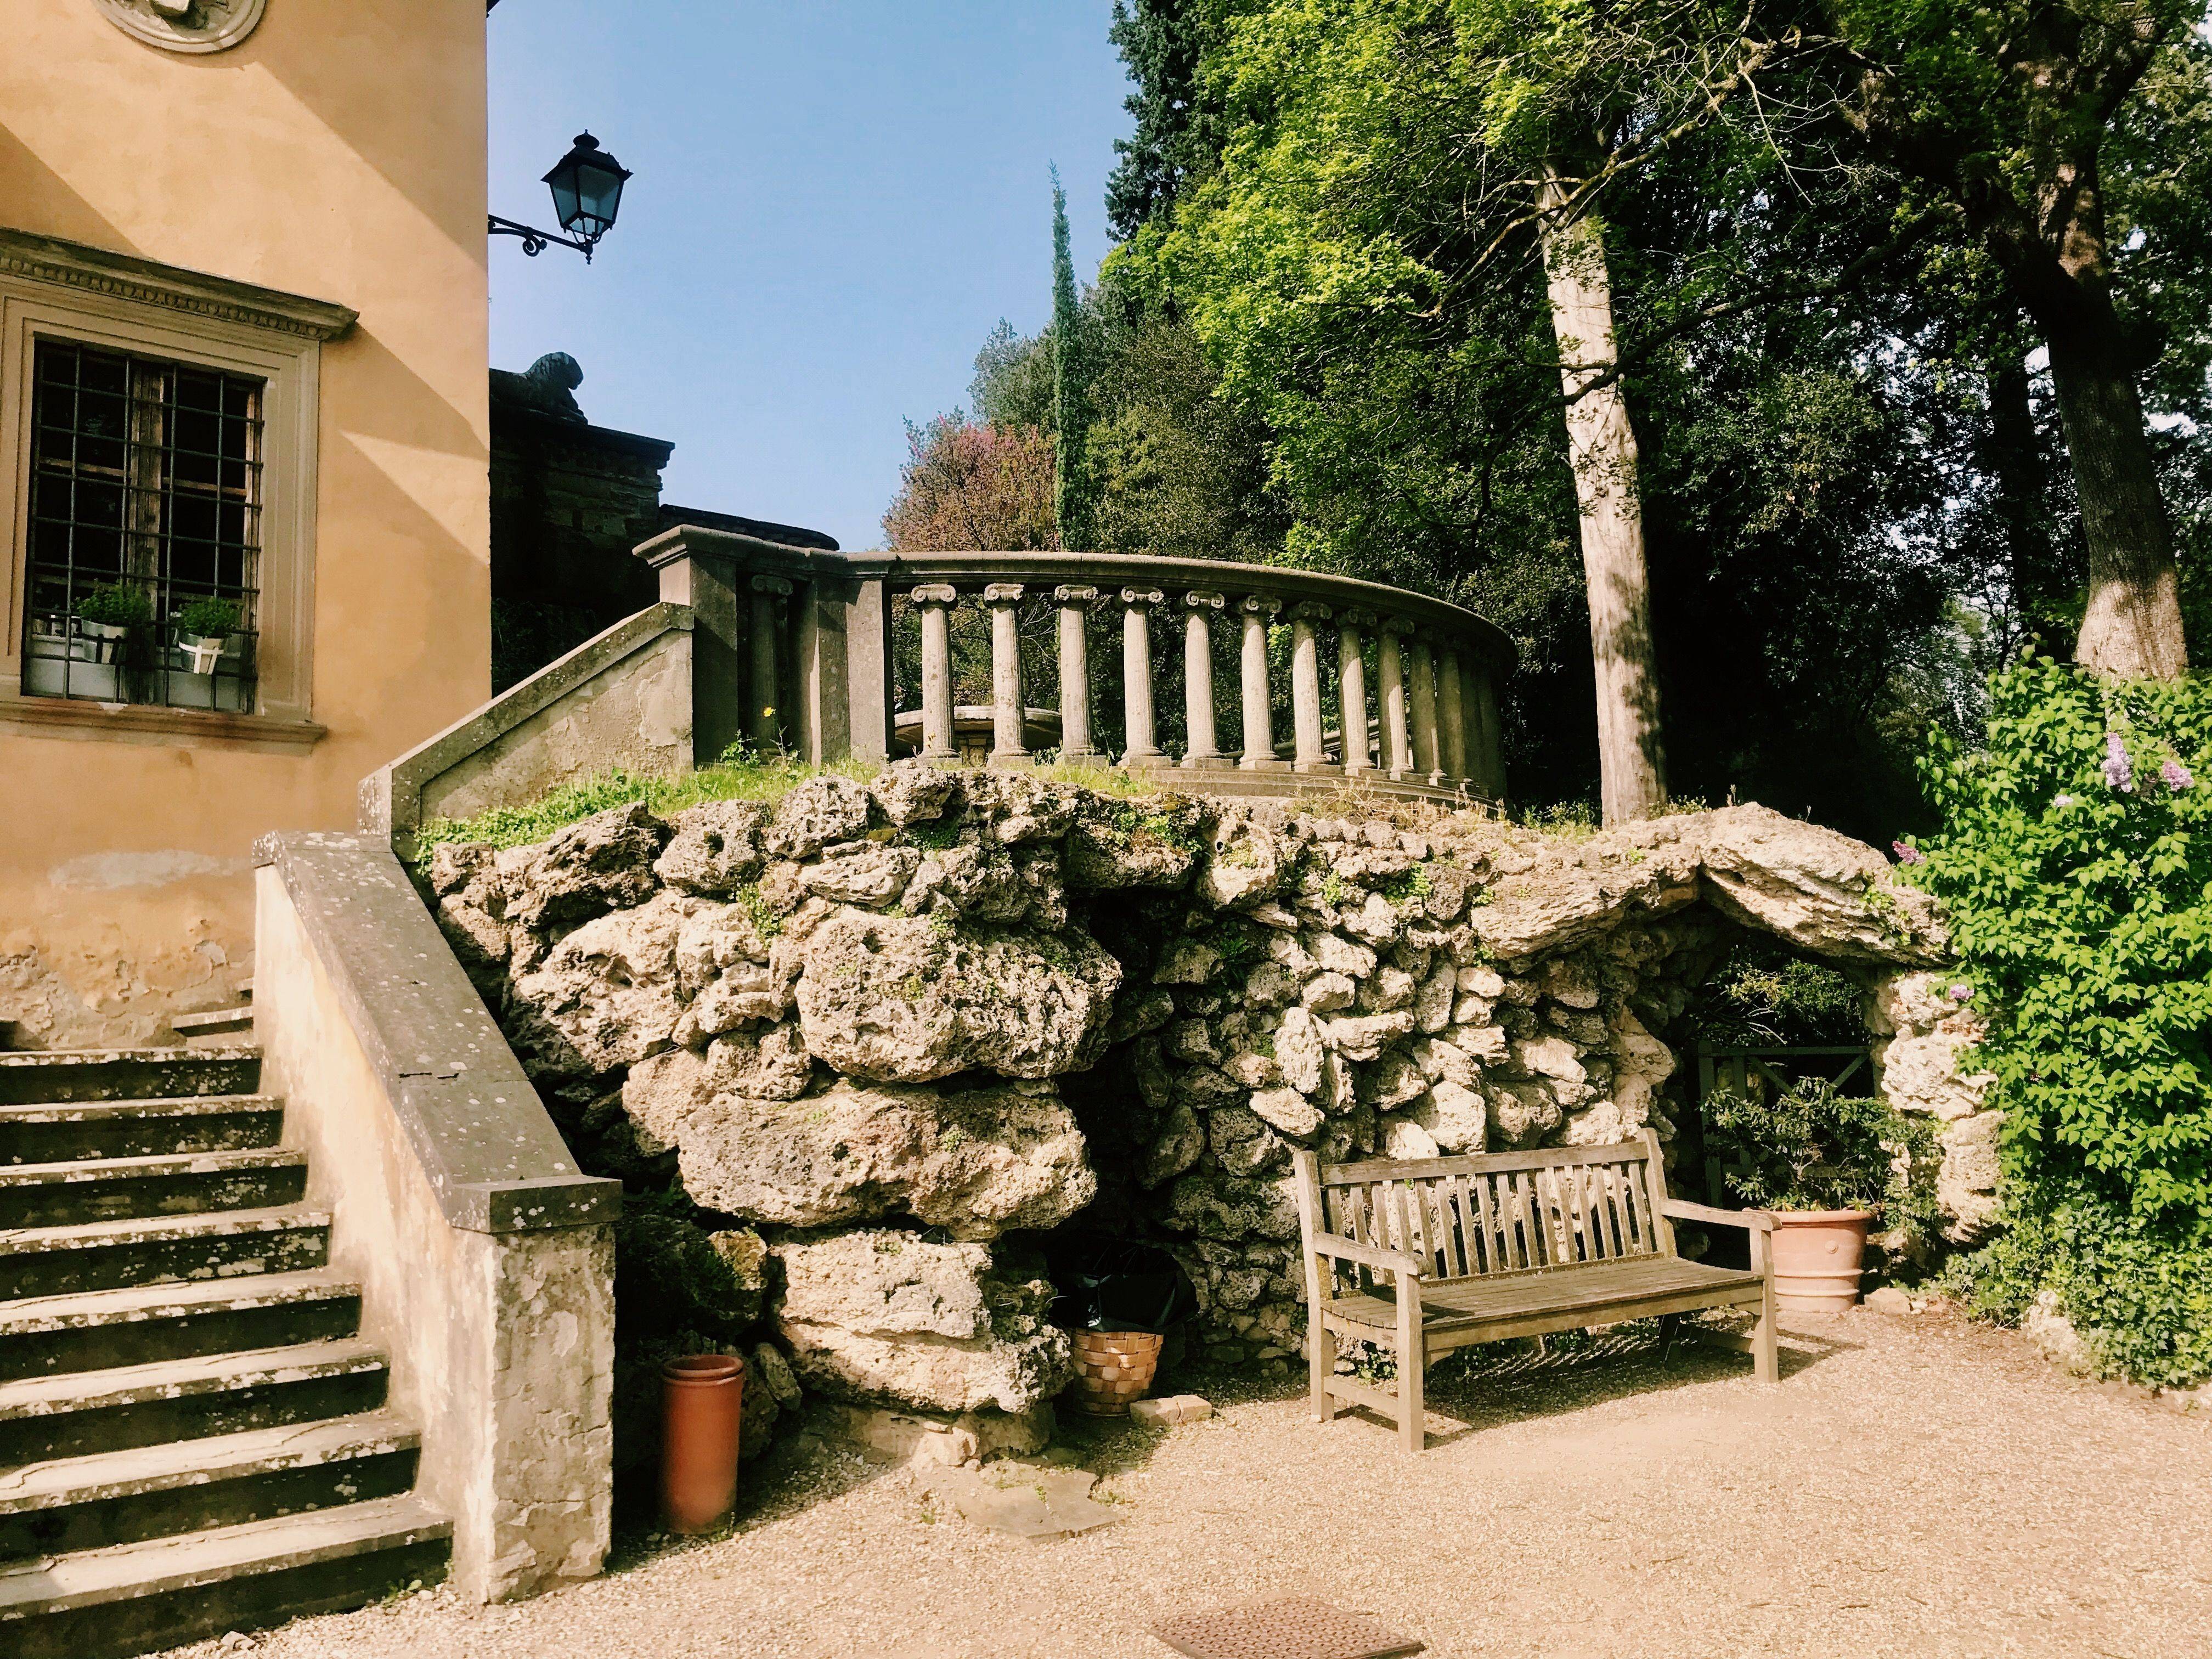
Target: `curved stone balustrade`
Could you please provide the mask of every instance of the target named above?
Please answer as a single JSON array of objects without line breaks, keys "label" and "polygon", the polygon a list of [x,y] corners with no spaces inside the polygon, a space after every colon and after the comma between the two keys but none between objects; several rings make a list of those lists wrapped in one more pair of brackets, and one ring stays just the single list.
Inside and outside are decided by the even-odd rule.
[{"label": "curved stone balustrade", "polygon": [[[1403,589],[1322,573],[1229,562],[1106,554],[823,552],[690,526],[662,533],[637,550],[660,574],[662,599],[693,607],[703,653],[726,653],[726,697],[696,697],[696,749],[710,757],[729,740],[788,741],[810,760],[891,752],[891,605],[903,596],[919,614],[922,754],[954,763],[953,615],[965,606],[989,613],[994,765],[1027,766],[1021,606],[1033,600],[1054,610],[1063,760],[1180,775],[1188,788],[1212,793],[1273,793],[1352,782],[1387,793],[1504,798],[1496,682],[1513,660],[1510,640],[1494,625],[1466,609]],[[1119,629],[1122,742],[1109,754],[1093,719],[1091,653],[1101,628]],[[1183,752],[1163,751],[1155,645],[1171,641],[1180,631]],[[1215,641],[1236,637],[1241,750],[1224,750]],[[1291,720],[1287,759],[1279,753],[1274,713],[1284,690]],[[1288,633],[1288,685],[1277,685],[1273,645]],[[1334,696],[1325,707],[1323,661],[1334,660]]]}]

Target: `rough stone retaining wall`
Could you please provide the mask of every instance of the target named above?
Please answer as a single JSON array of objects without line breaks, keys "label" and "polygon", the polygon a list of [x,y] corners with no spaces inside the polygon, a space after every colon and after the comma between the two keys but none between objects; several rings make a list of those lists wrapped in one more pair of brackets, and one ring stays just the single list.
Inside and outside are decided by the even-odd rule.
[{"label": "rough stone retaining wall", "polygon": [[749,1440],[809,1391],[880,1437],[937,1432],[957,1449],[1025,1446],[1071,1370],[1068,1339],[1052,1326],[1038,1236],[1069,1224],[1160,1239],[1188,1267],[1202,1300],[1194,1336],[1209,1358],[1287,1370],[1304,1342],[1295,1208],[1285,1182],[1291,1146],[1399,1157],[1620,1140],[1650,1125],[1671,1142],[1684,1093],[1664,1031],[1742,928],[1760,930],[1860,976],[1892,1101],[1946,1121],[1942,1196],[1958,1238],[1986,1224],[1994,1186],[1993,1118],[1952,1062],[1975,1028],[1947,989],[1941,920],[1868,847],[1753,805],[1676,817],[1578,841],[1547,837],[1469,812],[1109,798],[1019,773],[952,772],[906,762],[866,783],[824,775],[775,805],[708,804],[662,822],[640,805],[599,814],[533,848],[437,847],[425,870],[441,922],[588,1170],[624,1178],[634,1194],[618,1242],[618,1343],[639,1378],[666,1348],[708,1344],[750,1354]]}]

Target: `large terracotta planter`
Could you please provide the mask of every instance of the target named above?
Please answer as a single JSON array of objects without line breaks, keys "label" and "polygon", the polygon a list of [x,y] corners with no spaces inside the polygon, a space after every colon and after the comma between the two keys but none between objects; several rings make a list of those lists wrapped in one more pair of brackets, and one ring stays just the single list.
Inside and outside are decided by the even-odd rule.
[{"label": "large terracotta planter", "polygon": [[663,1518],[668,1531],[689,1534],[711,1530],[730,1514],[736,1498],[742,1402],[743,1361],[730,1355],[702,1355],[672,1360],[663,1369],[664,1398],[662,1493]]},{"label": "large terracotta planter", "polygon": [[1831,1313],[1848,1310],[1858,1302],[1863,1255],[1872,1213],[1861,1210],[1806,1212],[1771,1211],[1771,1267],[1778,1308],[1783,1313]]},{"label": "large terracotta planter", "polygon": [[1126,1416],[1131,1403],[1145,1395],[1153,1382],[1164,1340],[1161,1334],[1137,1332],[1079,1330],[1073,1333],[1079,1370],[1073,1391],[1078,1410],[1093,1416]]}]

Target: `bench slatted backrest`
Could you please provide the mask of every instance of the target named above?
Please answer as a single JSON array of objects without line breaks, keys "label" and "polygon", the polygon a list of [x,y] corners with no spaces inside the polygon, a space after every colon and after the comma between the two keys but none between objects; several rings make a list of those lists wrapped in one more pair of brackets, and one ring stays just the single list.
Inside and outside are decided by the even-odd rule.
[{"label": "bench slatted backrest", "polygon": [[[1557,1271],[1632,1256],[1674,1254],[1672,1230],[1659,1208],[1665,1197],[1664,1171],[1656,1138],[1648,1133],[1638,1140],[1609,1146],[1416,1160],[1371,1160],[1318,1168],[1320,1224],[1333,1234],[1379,1248],[1407,1251],[1425,1262],[1435,1279]],[[1371,1288],[1375,1276],[1364,1267],[1356,1274],[1362,1289]]]}]

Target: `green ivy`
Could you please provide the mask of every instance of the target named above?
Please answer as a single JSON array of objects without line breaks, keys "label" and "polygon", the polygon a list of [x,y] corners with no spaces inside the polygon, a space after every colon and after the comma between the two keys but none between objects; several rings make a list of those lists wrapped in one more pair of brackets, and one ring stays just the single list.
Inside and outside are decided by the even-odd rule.
[{"label": "green ivy", "polygon": [[1946,906],[1963,970],[1950,994],[1983,1011],[1990,1028],[1972,1061],[1995,1075],[1991,1103],[2005,1109],[2005,1196],[2011,1237],[1961,1273],[1985,1310],[2002,1314],[2049,1287],[2108,1365],[2144,1380],[2178,1382],[2212,1373],[2205,1310],[2212,1304],[2212,793],[2196,775],[2212,757],[2212,681],[2123,684],[2038,659],[2015,664],[1993,680],[1986,746],[1969,753],[1939,737],[1923,770],[1945,827],[1923,848],[1899,847],[1911,877]]}]

